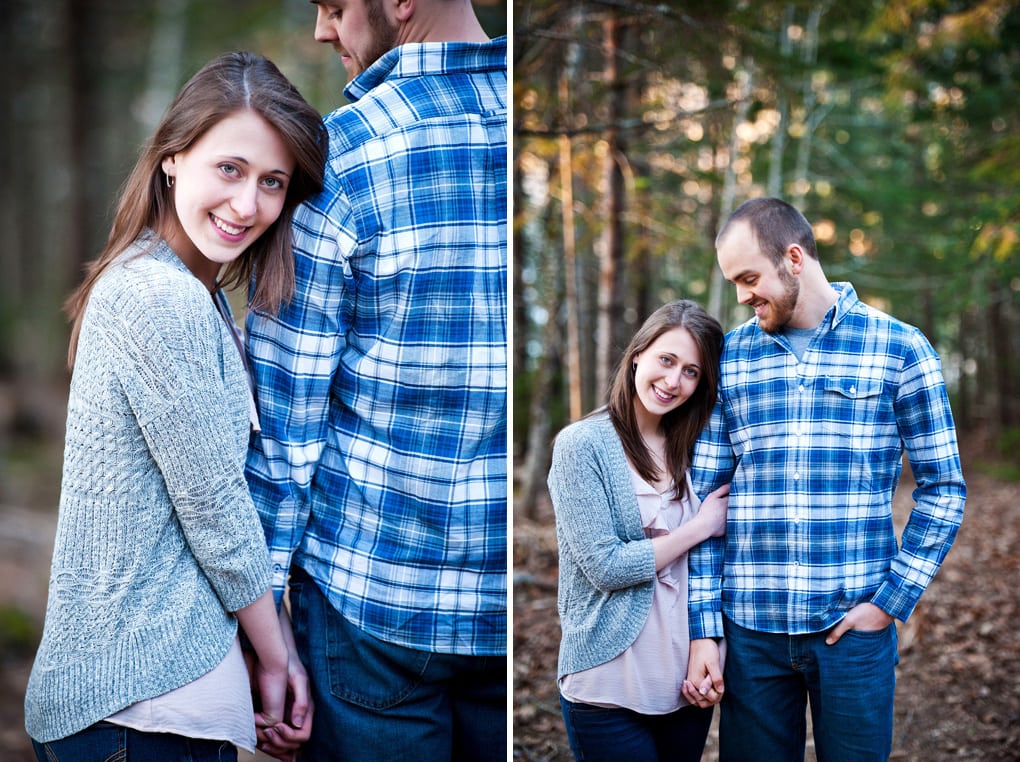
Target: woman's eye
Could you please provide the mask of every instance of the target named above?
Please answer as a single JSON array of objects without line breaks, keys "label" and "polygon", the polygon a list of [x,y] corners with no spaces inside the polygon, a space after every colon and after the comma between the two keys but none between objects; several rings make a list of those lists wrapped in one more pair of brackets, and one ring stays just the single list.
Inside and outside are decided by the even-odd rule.
[{"label": "woman's eye", "polygon": [[219,168],[225,174],[229,176],[233,177],[239,174],[239,171],[237,167],[231,164],[221,164]]}]

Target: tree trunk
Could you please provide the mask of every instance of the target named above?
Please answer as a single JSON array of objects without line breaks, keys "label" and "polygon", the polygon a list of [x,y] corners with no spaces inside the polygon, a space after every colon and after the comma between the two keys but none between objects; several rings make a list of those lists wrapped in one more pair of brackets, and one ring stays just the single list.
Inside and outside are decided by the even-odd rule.
[{"label": "tree trunk", "polygon": [[563,283],[570,281],[570,271],[563,271],[554,255],[549,253],[543,265],[540,279],[544,286],[545,301],[544,306],[548,317],[542,330],[542,344],[544,351],[538,361],[533,380],[531,397],[529,403],[529,421],[523,468],[520,477],[520,487],[515,504],[515,512],[528,519],[536,519],[538,515],[538,497],[543,493],[551,457],[552,422],[547,403],[558,396],[556,381],[559,374],[560,354],[558,348],[563,344],[563,334],[557,317],[563,305]]},{"label": "tree trunk", "polygon": [[[789,99],[784,90],[780,89],[776,96],[776,108],[779,115],[779,124],[770,141],[770,156],[767,194],[771,197],[781,197],[783,193],[783,160],[789,116]],[[794,16],[794,8],[793,4],[787,4],[784,9],[779,36],[779,44],[781,56],[784,61],[789,59],[792,46],[789,34],[789,29],[793,22]]]},{"label": "tree trunk", "polygon": [[[582,413],[582,392],[579,317],[580,306],[577,280],[576,243],[574,220],[573,169],[572,145],[570,136],[564,132],[559,139],[559,178],[561,198],[563,247],[565,280],[566,336],[566,363],[568,395],[569,420],[579,419]],[[580,48],[572,42],[567,47],[566,59],[558,84],[558,96],[563,128],[568,129],[570,122],[570,83],[576,74]],[[580,11],[575,8],[570,12],[570,28],[576,28]],[[550,319],[554,319],[555,312],[550,314]]]},{"label": "tree trunk", "polygon": [[804,37],[804,47],[802,51],[802,62],[806,65],[803,86],[804,132],[798,143],[796,166],[794,172],[794,189],[791,203],[799,209],[803,209],[804,200],[810,186],[809,177],[810,157],[814,131],[821,120],[821,113],[818,109],[812,78],[813,64],[817,61],[818,33],[821,16],[825,8],[816,6],[810,9]]},{"label": "tree trunk", "polygon": [[[510,375],[511,379],[526,372],[528,365],[528,335],[529,331],[528,306],[524,297],[524,279],[525,241],[522,232],[524,227],[522,219],[524,215],[524,200],[521,188],[520,162],[515,160],[513,164],[513,180],[512,187],[515,218],[512,225],[513,245],[512,250],[514,254],[512,258],[513,273],[512,290],[512,334],[513,338]],[[525,441],[514,434],[512,438],[514,449],[512,456],[516,458],[524,453]],[[512,391],[514,404],[518,402],[516,385]]]},{"label": "tree trunk", "polygon": [[[754,62],[750,59],[745,59],[742,68],[735,73],[739,88],[739,99],[735,106],[733,122],[730,131],[729,156],[723,179],[719,217],[719,226],[723,225],[736,207],[735,200],[737,182],[735,168],[735,159],[739,151],[739,145],[736,127],[746,119],[751,103],[751,94],[753,90],[753,80]],[[718,266],[711,269],[708,312],[717,318],[725,327],[728,322],[726,314],[724,291],[726,283]]]},{"label": "tree trunk", "polygon": [[621,343],[619,333],[623,323],[623,221],[625,189],[621,167],[623,144],[617,127],[625,95],[625,86],[619,74],[618,62],[622,29],[614,11],[610,9],[603,23],[603,52],[605,60],[603,81],[607,94],[605,102],[605,123],[608,127],[603,134],[599,212],[599,219],[602,225],[596,244],[596,250],[599,262],[599,274],[596,361],[596,395],[605,394]]}]

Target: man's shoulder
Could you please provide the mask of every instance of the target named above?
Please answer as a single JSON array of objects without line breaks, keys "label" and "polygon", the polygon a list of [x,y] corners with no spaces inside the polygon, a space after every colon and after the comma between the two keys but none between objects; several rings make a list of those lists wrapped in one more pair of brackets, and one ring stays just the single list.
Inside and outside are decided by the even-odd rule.
[{"label": "man's shoulder", "polygon": [[870,339],[872,343],[880,343],[892,350],[904,346],[930,348],[930,342],[922,330],[918,327],[863,301],[858,301],[847,315],[844,322],[846,328]]},{"label": "man's shoulder", "polygon": [[745,345],[750,342],[762,339],[764,337],[764,333],[759,326],[757,319],[752,317],[752,318],[737,326],[728,331],[724,337],[724,351],[731,350],[737,346],[741,345]]}]

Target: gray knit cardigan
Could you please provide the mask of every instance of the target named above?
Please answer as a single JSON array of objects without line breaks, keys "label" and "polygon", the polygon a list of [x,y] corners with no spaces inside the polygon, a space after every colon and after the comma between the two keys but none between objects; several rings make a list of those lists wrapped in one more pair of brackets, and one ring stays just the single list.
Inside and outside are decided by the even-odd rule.
[{"label": "gray knit cardigan", "polygon": [[557,677],[588,669],[611,660],[633,643],[646,621],[651,607],[656,570],[652,543],[644,535],[640,512],[623,447],[607,413],[577,421],[560,432],[555,441],[548,484],[555,512],[559,554],[558,610],[562,626]]},{"label": "gray knit cardigan", "polygon": [[153,251],[136,258],[131,250],[96,283],[84,315],[69,396],[61,495],[44,630],[24,699],[27,733],[41,743],[66,737],[139,700],[155,697],[204,675],[225,657],[238,626],[232,612],[251,603],[270,587],[270,562],[259,520],[245,483],[243,471],[249,435],[248,389],[241,358],[208,292],[162,240]]}]

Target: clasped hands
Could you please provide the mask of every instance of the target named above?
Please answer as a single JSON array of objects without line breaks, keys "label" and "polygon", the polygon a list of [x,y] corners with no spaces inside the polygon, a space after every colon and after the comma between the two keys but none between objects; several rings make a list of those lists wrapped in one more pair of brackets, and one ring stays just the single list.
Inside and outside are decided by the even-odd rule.
[{"label": "clasped hands", "polygon": [[282,762],[295,762],[298,748],[310,738],[314,708],[309,692],[308,675],[296,655],[291,651],[286,672],[273,674],[263,670],[253,654],[248,654],[253,702],[255,710],[254,717],[258,749]]},{"label": "clasped hands", "polygon": [[725,641],[717,641],[711,638],[694,639],[690,643],[690,649],[687,679],[683,682],[682,693],[688,702],[701,708],[708,708],[722,701],[724,691],[723,672],[723,662],[725,655]]},{"label": "clasped hands", "polygon": [[297,655],[289,615],[285,608],[280,608],[279,619],[288,654],[286,670],[268,670],[258,660],[254,652],[246,649],[245,654],[255,711],[254,716],[258,749],[282,762],[295,762],[298,749],[310,738],[314,706],[311,698],[308,674]]}]

